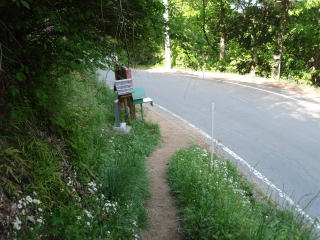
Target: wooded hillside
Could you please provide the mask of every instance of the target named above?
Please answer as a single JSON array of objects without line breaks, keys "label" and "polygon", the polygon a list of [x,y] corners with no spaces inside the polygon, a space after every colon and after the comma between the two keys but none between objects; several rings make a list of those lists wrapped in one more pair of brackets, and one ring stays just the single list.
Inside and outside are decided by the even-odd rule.
[{"label": "wooded hillside", "polygon": [[319,86],[320,82],[320,0],[259,0],[255,1],[241,0],[189,0],[185,1],[171,0],[170,9],[170,25],[172,42],[173,64],[198,69],[216,70],[241,73],[242,74],[250,73],[269,77],[273,74],[277,75],[278,62],[273,59],[273,55],[280,55],[282,77]]}]

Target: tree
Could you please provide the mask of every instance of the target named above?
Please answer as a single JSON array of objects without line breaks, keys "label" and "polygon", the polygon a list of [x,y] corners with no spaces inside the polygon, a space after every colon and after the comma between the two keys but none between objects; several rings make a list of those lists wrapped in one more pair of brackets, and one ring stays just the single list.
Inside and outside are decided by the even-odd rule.
[{"label": "tree", "polygon": [[284,73],[288,76],[295,76],[300,79],[306,77],[310,80],[312,84],[319,86],[320,84],[319,80],[320,64],[319,54],[320,50],[319,48],[320,42],[320,2],[317,0],[304,0],[297,3],[296,8],[289,12],[288,32],[284,44],[286,47],[286,58],[284,62],[285,66]]},{"label": "tree", "polygon": [[76,3],[68,0],[51,1],[47,0],[36,0],[32,1],[26,0],[8,0],[0,2],[0,55],[1,70],[0,75],[0,91],[4,105],[11,98],[22,98],[29,94],[28,98],[36,105],[35,90],[44,79],[54,81],[55,77],[77,69],[101,66],[100,62],[112,65],[116,55],[125,64],[132,65],[133,61],[141,61],[140,56],[144,56],[146,51],[150,54],[149,61],[159,50],[163,39],[162,35],[163,21],[161,17],[164,8],[160,1],[137,0],[107,0],[99,1],[85,0]]},{"label": "tree", "polygon": [[[262,76],[270,76],[275,69],[279,69],[278,64],[282,64],[282,70],[285,77],[303,80],[313,84],[319,84],[319,10],[320,0],[303,0],[299,1],[291,0],[259,0],[255,1],[245,0],[189,0],[185,1],[171,0],[171,4],[173,9],[171,23],[173,27],[170,33],[173,38],[174,44],[173,56],[190,67],[212,69],[234,71],[241,73],[250,73]],[[276,54],[281,56],[281,61],[273,61],[272,56]]]}]

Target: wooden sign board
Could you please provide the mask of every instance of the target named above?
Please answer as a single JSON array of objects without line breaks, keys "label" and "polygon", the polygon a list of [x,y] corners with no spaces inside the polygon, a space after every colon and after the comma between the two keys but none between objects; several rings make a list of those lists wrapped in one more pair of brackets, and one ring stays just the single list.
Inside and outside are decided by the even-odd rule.
[{"label": "wooden sign board", "polygon": [[122,95],[132,94],[133,90],[134,92],[133,86],[133,82],[131,78],[127,79],[117,80],[115,82],[115,86],[118,96],[124,96]]}]

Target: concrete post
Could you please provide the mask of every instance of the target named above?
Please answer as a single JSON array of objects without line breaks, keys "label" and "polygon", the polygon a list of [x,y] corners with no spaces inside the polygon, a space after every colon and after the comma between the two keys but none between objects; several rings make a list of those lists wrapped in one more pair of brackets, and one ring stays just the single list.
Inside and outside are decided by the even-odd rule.
[{"label": "concrete post", "polygon": [[115,121],[115,125],[116,127],[120,127],[120,111],[119,100],[117,99],[118,100],[114,100],[114,109]]}]

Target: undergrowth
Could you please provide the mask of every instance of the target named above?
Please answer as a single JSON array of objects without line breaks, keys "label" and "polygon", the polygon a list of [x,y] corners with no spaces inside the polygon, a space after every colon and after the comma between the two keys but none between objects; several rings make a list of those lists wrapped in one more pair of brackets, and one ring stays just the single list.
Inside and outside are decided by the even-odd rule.
[{"label": "undergrowth", "polygon": [[142,201],[148,196],[147,181],[144,159],[152,152],[159,139],[159,126],[142,121],[131,122],[132,131],[125,135],[115,133],[112,128],[114,122],[112,104],[115,97],[112,91],[99,81],[93,72],[83,71],[69,74],[52,81],[44,81],[34,89],[35,97],[31,102],[30,98],[25,97],[10,106],[11,112],[1,118],[0,159],[0,239],[139,239],[139,228],[146,225],[146,212]]},{"label": "undergrowth", "polygon": [[176,196],[180,205],[182,217],[182,228],[186,239],[220,239],[255,240],[259,239],[264,240],[279,239],[316,239],[316,235],[314,227],[307,224],[305,219],[301,216],[295,214],[289,208],[281,210],[269,202],[265,201],[257,200],[253,193],[253,186],[239,174],[234,166],[223,160],[216,158],[212,161],[206,151],[196,146],[190,148],[181,150],[171,159],[168,170],[168,178],[170,182],[172,191]]}]

